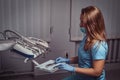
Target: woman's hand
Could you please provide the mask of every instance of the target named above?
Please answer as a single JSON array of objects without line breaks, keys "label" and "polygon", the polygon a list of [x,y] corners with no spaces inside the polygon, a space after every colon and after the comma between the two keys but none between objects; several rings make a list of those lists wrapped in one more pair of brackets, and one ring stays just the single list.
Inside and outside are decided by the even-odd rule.
[{"label": "woman's hand", "polygon": [[72,66],[68,64],[64,63],[60,63],[58,67],[60,69],[61,69],[73,72],[75,71],[75,67]]},{"label": "woman's hand", "polygon": [[71,60],[66,58],[60,57],[58,57],[55,61],[56,63],[60,63],[64,62],[65,63],[69,63],[70,61]]}]

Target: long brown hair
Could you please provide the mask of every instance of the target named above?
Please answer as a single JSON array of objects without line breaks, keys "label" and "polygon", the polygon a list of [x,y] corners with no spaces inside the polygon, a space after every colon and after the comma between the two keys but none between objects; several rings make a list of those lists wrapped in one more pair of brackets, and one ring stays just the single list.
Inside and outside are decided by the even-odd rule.
[{"label": "long brown hair", "polygon": [[86,30],[87,34],[86,32],[87,37],[86,42],[84,48],[86,50],[92,49],[91,48],[96,41],[101,41],[106,40],[105,29],[104,19],[102,14],[100,10],[101,9],[96,8],[98,7],[93,6],[89,6],[87,7],[82,9],[81,11],[81,15],[83,18],[83,22],[85,25]]}]

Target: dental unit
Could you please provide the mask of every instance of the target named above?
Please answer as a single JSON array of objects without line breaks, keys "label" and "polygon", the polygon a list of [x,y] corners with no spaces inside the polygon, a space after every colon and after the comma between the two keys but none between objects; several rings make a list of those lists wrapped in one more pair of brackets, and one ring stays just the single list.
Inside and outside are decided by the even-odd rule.
[{"label": "dental unit", "polygon": [[14,31],[10,30],[6,30],[2,33],[1,31],[0,34],[0,39],[1,37],[0,42],[0,51],[11,50],[17,52],[15,53],[21,55],[26,58],[24,61],[26,64],[28,60],[30,60],[36,65],[35,68],[49,72],[53,73],[54,72],[58,70],[57,66],[60,64],[55,64],[55,61],[53,60],[49,60],[45,62],[40,64],[35,60],[34,59],[41,55],[43,55],[47,53],[48,53],[49,46],[47,42],[41,39],[36,38],[32,37],[27,37],[23,36],[20,34]]}]

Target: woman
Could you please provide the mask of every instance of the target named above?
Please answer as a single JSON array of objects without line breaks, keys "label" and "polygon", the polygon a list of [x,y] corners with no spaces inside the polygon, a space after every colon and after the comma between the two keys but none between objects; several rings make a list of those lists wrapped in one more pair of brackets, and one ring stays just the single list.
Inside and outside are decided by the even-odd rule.
[{"label": "woman", "polygon": [[[89,6],[85,8],[84,7],[81,11],[80,20],[80,30],[86,35],[83,39],[80,44],[80,46],[78,50],[78,56],[74,57],[73,57],[70,59],[68,59],[60,57],[56,59],[56,63],[61,63],[58,67],[65,70],[77,73],[77,74],[71,76],[67,78],[64,79],[67,80],[105,80],[105,73],[104,69],[105,61],[108,49],[108,46],[106,41],[105,26],[103,16],[101,12],[97,7],[93,6]],[[69,65],[69,63],[78,63],[78,67],[72,67],[74,66]]]}]

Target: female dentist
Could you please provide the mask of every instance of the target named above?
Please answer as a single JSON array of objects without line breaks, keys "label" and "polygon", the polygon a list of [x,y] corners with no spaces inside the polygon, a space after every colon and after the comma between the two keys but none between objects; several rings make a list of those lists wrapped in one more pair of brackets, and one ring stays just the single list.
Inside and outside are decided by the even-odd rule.
[{"label": "female dentist", "polygon": [[[80,29],[82,33],[86,34],[86,35],[81,42],[79,47],[78,50],[78,56],[70,58],[71,59],[67,59],[65,58],[59,57],[56,59],[56,63],[60,63],[59,68],[65,70],[70,71],[75,73],[75,75],[73,75],[64,79],[65,80],[105,80],[105,73],[104,69],[105,61],[108,50],[108,46],[106,41],[106,37],[105,28],[104,19],[102,14],[99,8],[98,8],[94,6],[90,6],[86,7],[81,10],[80,21]],[[76,64],[74,63],[78,63],[78,67],[75,67],[68,64]]]}]

